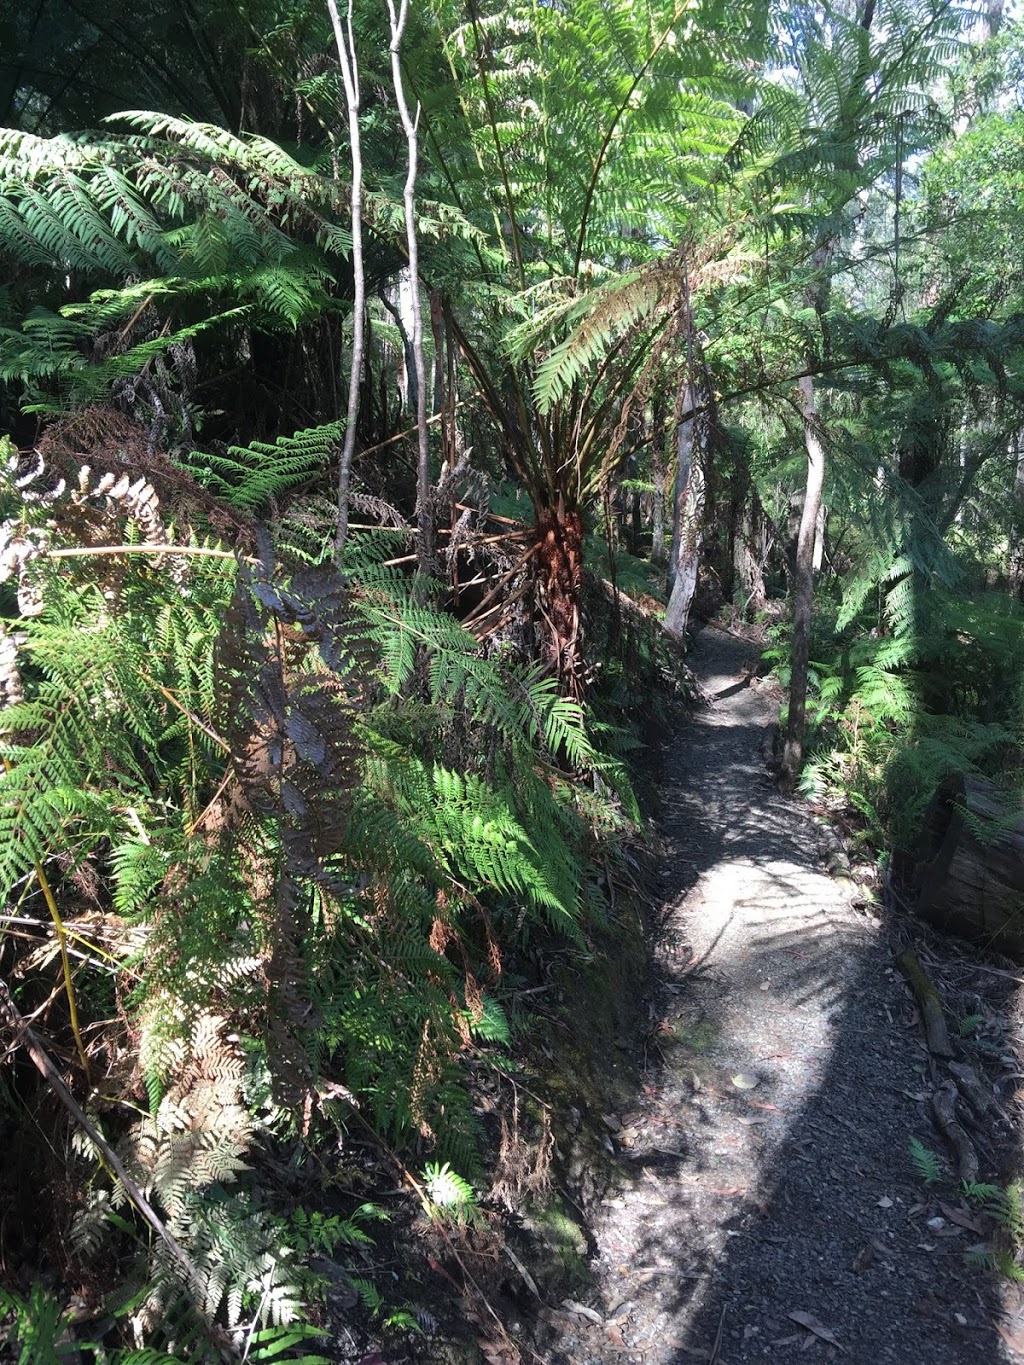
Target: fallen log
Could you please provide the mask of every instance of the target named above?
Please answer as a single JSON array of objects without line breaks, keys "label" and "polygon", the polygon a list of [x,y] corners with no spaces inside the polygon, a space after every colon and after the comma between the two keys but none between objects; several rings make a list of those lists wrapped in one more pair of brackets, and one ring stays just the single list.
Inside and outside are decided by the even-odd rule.
[{"label": "fallen log", "polygon": [[956,1156],[958,1176],[966,1184],[977,1184],[979,1169],[977,1155],[970,1139],[956,1116],[957,1088],[953,1081],[949,1079],[932,1094],[932,1109],[937,1124],[949,1142]]},{"label": "fallen log", "polygon": [[994,784],[978,777],[960,774],[943,781],[928,810],[914,875],[917,913],[942,931],[973,940],[1024,962],[1024,812],[1015,809]]},{"label": "fallen log", "polygon": [[924,970],[916,953],[909,949],[900,955],[898,961],[912,989],[918,1004],[929,1052],[934,1056],[942,1058],[952,1058],[954,1054],[947,1030],[940,997],[934,985]]},{"label": "fallen log", "polygon": [[948,1069],[955,1081],[963,1099],[979,1120],[985,1118],[993,1104],[992,1092],[984,1086],[974,1068],[970,1065],[951,1061],[948,1065]]}]

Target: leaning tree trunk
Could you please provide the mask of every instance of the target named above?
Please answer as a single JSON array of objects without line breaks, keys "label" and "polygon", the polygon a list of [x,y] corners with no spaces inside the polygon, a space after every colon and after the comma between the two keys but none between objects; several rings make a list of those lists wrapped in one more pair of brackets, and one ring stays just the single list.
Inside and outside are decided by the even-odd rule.
[{"label": "leaning tree trunk", "polygon": [[794,787],[803,762],[806,721],[806,702],[811,625],[812,621],[815,549],[824,480],[825,461],[812,377],[806,376],[798,381],[798,401],[801,413],[807,457],[807,477],[795,556],[793,594],[793,632],[789,706],[782,765],[782,782],[790,788]]}]

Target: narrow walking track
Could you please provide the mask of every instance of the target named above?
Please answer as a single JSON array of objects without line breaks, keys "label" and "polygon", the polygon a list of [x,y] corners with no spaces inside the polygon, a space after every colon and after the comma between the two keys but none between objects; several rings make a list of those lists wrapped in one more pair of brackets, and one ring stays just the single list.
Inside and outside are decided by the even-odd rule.
[{"label": "narrow walking track", "polygon": [[[585,1365],[620,1359],[651,1365],[842,1360],[858,1365],[988,1365],[1016,1359],[994,1327],[1004,1289],[994,1276],[965,1265],[964,1252],[979,1236],[940,1216],[936,1193],[924,1194],[908,1155],[912,1135],[946,1159],[926,1105],[929,1064],[905,984],[893,965],[893,947],[880,921],[855,903],[855,888],[823,871],[819,832],[803,804],[778,794],[763,759],[776,711],[768,700],[741,681],[741,666],[757,650],[723,631],[707,628],[698,642],[693,663],[714,704],[698,712],[666,754],[664,916],[646,1082],[633,1111],[606,1118],[627,1175],[604,1202],[594,1231],[600,1326],[582,1328],[563,1358]],[[960,1204],[952,1173],[941,1197]]]}]

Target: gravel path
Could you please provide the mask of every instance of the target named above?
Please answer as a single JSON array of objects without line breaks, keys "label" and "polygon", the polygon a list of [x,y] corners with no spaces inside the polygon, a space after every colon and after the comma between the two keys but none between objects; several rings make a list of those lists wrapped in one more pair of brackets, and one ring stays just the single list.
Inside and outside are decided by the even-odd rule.
[{"label": "gravel path", "polygon": [[983,1238],[943,1214],[939,1200],[967,1214],[953,1179],[925,1194],[908,1156],[912,1135],[946,1160],[941,1139],[928,1120],[929,1067],[911,1000],[881,922],[856,903],[854,884],[834,880],[823,870],[820,832],[804,806],[777,793],[763,758],[776,708],[739,675],[757,648],[711,627],[700,636],[693,663],[714,704],[697,713],[666,754],[663,827],[668,846],[663,876],[664,922],[645,1085],[632,1110],[605,1119],[628,1176],[603,1204],[594,1229],[597,1323],[580,1320],[562,1358],[586,1365],[621,1360],[652,1365],[843,1360],[853,1365],[989,1365],[1017,1360],[994,1324],[1007,1293],[994,1277],[964,1264],[964,1251]]}]

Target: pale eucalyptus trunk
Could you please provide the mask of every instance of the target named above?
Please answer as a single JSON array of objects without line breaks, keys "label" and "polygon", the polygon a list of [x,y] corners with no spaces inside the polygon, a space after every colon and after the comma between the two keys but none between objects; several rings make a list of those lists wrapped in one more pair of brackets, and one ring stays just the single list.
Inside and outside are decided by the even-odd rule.
[{"label": "pale eucalyptus trunk", "polygon": [[825,455],[816,403],[813,379],[806,375],[798,381],[797,401],[801,416],[807,457],[807,478],[796,547],[793,584],[793,631],[789,705],[782,764],[782,778],[785,785],[793,788],[803,763],[806,726],[806,705],[810,640],[813,612],[814,560],[825,473]]},{"label": "pale eucalyptus trunk", "polygon": [[336,563],[341,564],[348,533],[351,470],[357,436],[362,374],[365,352],[365,278],[361,213],[363,174],[359,116],[359,72],[353,35],[353,4],[349,1],[346,27],[342,26],[336,0],[326,0],[335,38],[345,94],[352,167],[351,210],[352,261],[354,280],[353,335],[345,434],[340,459],[337,492],[337,525],[334,548]]},{"label": "pale eucalyptus trunk", "polygon": [[401,45],[408,17],[408,0],[402,0],[397,13],[393,0],[387,0],[391,36],[390,51],[393,86],[407,145],[407,174],[404,189],[403,204],[411,295],[412,331],[411,346],[415,378],[415,401],[417,432],[417,569],[424,574],[431,573],[434,563],[434,525],[431,490],[426,384],[423,342],[423,323],[418,264],[418,243],[415,214],[415,188],[418,165],[418,126],[420,110],[417,105],[415,118],[410,112],[405,94],[401,68]]},{"label": "pale eucalyptus trunk", "polygon": [[701,522],[703,485],[697,445],[698,424],[696,418],[693,386],[688,384],[688,411],[680,418],[677,435],[677,464],[673,519],[673,540],[669,566],[670,594],[664,620],[664,630],[678,641],[684,637],[698,580],[702,529]]}]

